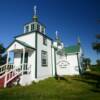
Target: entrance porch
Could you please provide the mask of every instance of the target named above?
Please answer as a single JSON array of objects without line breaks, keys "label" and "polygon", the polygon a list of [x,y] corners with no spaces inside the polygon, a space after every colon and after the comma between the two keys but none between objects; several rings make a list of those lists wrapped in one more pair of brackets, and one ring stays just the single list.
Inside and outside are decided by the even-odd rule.
[{"label": "entrance porch", "polygon": [[[9,69],[14,69],[14,68],[18,70],[21,70],[22,71],[20,79],[20,84],[23,85],[29,84],[33,81],[35,73],[35,68],[34,70],[35,66],[35,51],[36,49],[24,42],[17,40],[16,40],[8,47],[7,52],[7,61],[6,65],[8,66],[11,62],[10,59],[11,58],[13,58],[12,63],[13,61],[12,65],[14,65]],[[12,53],[10,52],[13,52],[13,56],[9,55]],[[9,67],[5,67],[7,68]]]}]

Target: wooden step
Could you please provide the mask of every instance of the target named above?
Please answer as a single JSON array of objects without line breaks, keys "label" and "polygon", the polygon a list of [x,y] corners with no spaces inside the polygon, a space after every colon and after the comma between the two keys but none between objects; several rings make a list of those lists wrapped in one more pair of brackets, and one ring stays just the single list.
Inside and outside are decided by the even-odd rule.
[{"label": "wooden step", "polygon": [[0,88],[3,88],[4,86],[4,84],[5,76],[1,78],[0,81]]},{"label": "wooden step", "polygon": [[[11,87],[13,84],[13,82],[16,82],[14,81],[19,80],[20,76],[21,75],[18,75],[15,77],[7,83],[7,86]],[[3,88],[4,87],[5,79],[5,75],[3,75],[0,79],[0,88]],[[15,74],[12,72],[11,72],[7,74],[7,80],[11,79]]]}]

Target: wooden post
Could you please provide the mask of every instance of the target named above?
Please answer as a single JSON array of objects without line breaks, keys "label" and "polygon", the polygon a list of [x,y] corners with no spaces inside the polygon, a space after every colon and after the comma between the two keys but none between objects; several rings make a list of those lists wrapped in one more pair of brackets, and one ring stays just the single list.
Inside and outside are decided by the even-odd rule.
[{"label": "wooden post", "polygon": [[22,76],[23,74],[24,69],[24,65],[25,55],[25,48],[23,48],[23,57],[22,68]]},{"label": "wooden post", "polygon": [[5,73],[4,86],[5,89],[7,86],[7,67],[9,63],[9,52],[8,50],[7,55],[6,66]]}]

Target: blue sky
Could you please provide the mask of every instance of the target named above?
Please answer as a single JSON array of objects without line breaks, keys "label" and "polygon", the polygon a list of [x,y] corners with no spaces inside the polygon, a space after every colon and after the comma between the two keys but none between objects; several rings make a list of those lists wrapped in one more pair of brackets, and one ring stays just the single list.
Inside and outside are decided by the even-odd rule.
[{"label": "blue sky", "polygon": [[85,56],[91,58],[93,63],[95,63],[96,57],[96,53],[93,51],[91,46],[92,42],[96,40],[95,37],[96,34],[100,32],[100,25],[96,23],[96,20],[100,19],[100,0],[0,0],[0,43],[3,43],[6,48],[14,39],[13,37],[15,36],[23,33],[23,28],[24,24],[30,21],[32,21],[33,11],[34,4],[35,5],[37,5],[39,21],[46,25],[46,31],[48,35],[54,39],[55,35],[55,31],[57,30],[59,31],[59,35],[66,46],[73,45],[77,43],[77,36],[79,36],[81,40],[82,48],[83,46]]}]

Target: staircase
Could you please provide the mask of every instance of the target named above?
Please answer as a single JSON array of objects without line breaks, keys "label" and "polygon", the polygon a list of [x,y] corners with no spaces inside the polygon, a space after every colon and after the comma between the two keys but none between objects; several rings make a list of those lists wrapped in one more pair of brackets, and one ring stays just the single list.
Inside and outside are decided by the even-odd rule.
[{"label": "staircase", "polygon": [[[12,64],[7,65],[7,64],[0,66],[0,88],[6,87],[12,85],[13,82],[16,81],[18,83],[20,79],[20,75],[23,75],[24,72],[29,72],[29,68],[25,67],[29,65],[25,64],[22,64],[18,67],[16,67]],[[22,67],[23,65],[23,69]]]}]

